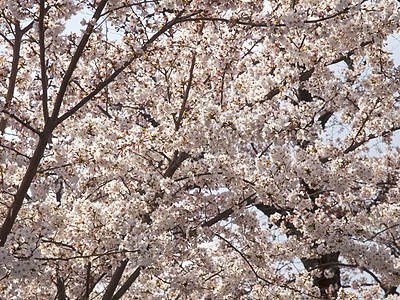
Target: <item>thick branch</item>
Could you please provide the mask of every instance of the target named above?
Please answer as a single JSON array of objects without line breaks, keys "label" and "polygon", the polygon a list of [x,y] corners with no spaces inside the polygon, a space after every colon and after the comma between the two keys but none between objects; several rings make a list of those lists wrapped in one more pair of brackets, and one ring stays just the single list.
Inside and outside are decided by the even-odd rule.
[{"label": "thick branch", "polygon": [[119,282],[126,267],[128,263],[128,260],[126,259],[122,261],[121,265],[117,267],[108,285],[105,293],[102,299],[103,300],[111,300],[113,297],[114,292]]},{"label": "thick branch", "polygon": [[177,151],[175,151],[174,156],[170,163],[168,168],[165,172],[163,176],[165,177],[163,178],[171,178],[175,172],[179,167],[182,163],[184,161],[188,158],[189,158],[189,156],[186,152],[182,152],[180,153]]},{"label": "thick branch", "polygon": [[[63,123],[62,122],[71,116],[97,95],[97,94],[107,86],[123,71],[136,59],[138,54],[135,54],[134,56],[125,62],[122,66],[117,69],[108,77],[102,82],[90,93],[79,102],[60,117],[57,119],[57,124]],[[157,32],[143,45],[141,49],[145,52],[149,46],[159,37],[168,30],[176,24],[182,22],[187,19],[180,20],[182,19],[175,19],[165,24],[165,25]]]},{"label": "thick branch", "polygon": [[[50,119],[54,127],[57,125],[57,119],[62,103],[65,94],[71,78],[77,66],[79,60],[89,40],[89,38],[94,29],[94,25],[91,21],[88,25],[76,51],[73,56],[66,72],[64,76],[58,93],[56,98],[52,114]],[[92,18],[96,21],[101,17],[101,13],[108,1],[109,0],[101,0]]]},{"label": "thick branch", "polygon": [[42,91],[42,105],[44,121],[45,123],[47,120],[49,115],[48,108],[48,97],[47,90],[48,86],[48,81],[46,69],[45,48],[45,36],[44,17],[46,12],[45,7],[45,0],[40,0],[40,4],[39,25],[39,36],[40,58],[41,73]]},{"label": "thick branch", "polygon": [[[218,214],[218,215],[211,219],[205,222],[200,226],[205,227],[209,227],[222,220],[227,218],[234,213],[234,208],[232,207],[224,211]],[[251,204],[255,202],[255,199],[256,193],[254,193],[247,197],[238,204],[240,208],[243,205],[247,205]]]},{"label": "thick branch", "polygon": [[91,262],[89,261],[86,267],[86,283],[85,294],[84,299],[89,299],[89,297],[91,290],[91,283],[92,279],[91,274]]},{"label": "thick branch", "polygon": [[[13,98],[18,70],[18,66],[20,57],[21,42],[22,36],[22,32],[20,27],[20,23],[17,21],[15,25],[15,39],[13,45],[13,57],[10,76],[9,80],[7,93],[5,101],[5,105],[3,109],[8,109],[11,103],[11,99]],[[0,131],[3,135],[5,130],[6,124],[6,118],[2,117],[0,121]]]},{"label": "thick branch", "polygon": [[[101,274],[92,284],[89,291],[89,295],[92,292],[95,287],[103,278],[107,273],[105,272]],[[86,300],[85,298],[84,300]]]},{"label": "thick branch", "polygon": [[130,287],[140,274],[141,270],[145,268],[144,266],[140,266],[136,268],[136,269],[122,286],[112,298],[112,300],[116,300],[121,298]]},{"label": "thick branch", "polygon": [[14,197],[14,200],[10,207],[5,220],[0,230],[0,246],[4,246],[8,236],[20,210],[27,192],[36,174],[40,161],[42,158],[48,142],[52,132],[52,128],[49,128],[49,126],[45,126],[45,128],[39,140],[38,144],[34,153],[30,161],[28,168],[22,181]]},{"label": "thick branch", "polygon": [[67,299],[65,289],[64,281],[58,276],[57,277],[57,299],[60,300],[65,300]]},{"label": "thick branch", "polygon": [[[56,121],[59,110],[70,79],[80,57],[88,41],[90,34],[93,30],[93,25],[89,24],[86,32],[82,38],[77,50],[72,59],[61,84],[59,92],[57,95],[56,101],[51,118],[52,122],[47,122],[41,135],[36,148],[24,177],[14,197],[14,200],[9,209],[5,220],[0,230],[0,246],[4,246],[8,236],[15,222],[22,205],[27,192],[36,174],[40,162],[42,158],[48,142],[53,131],[57,125]],[[102,0],[99,5],[94,15],[94,19],[98,19],[102,11],[108,0]],[[19,28],[19,23],[17,23],[16,28],[17,28],[16,41],[18,36],[22,37],[22,34],[29,30],[28,26],[21,31]],[[19,57],[19,47],[15,47],[18,51],[14,58]]]}]

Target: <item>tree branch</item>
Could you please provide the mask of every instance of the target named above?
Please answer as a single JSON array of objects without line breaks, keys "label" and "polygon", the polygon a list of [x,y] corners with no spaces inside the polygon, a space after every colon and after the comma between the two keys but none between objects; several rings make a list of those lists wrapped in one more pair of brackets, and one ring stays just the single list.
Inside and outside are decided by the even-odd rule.
[{"label": "tree branch", "polygon": [[122,261],[120,266],[117,267],[108,285],[105,293],[102,299],[103,300],[112,300],[114,292],[119,282],[126,267],[128,263],[128,259],[126,259]]},{"label": "tree branch", "polygon": [[36,134],[40,136],[41,134],[41,132],[30,125],[22,120],[20,118],[13,114],[5,110],[1,111],[14,119],[22,125]]},{"label": "tree branch", "polygon": [[40,0],[39,26],[39,37],[40,59],[41,72],[42,92],[42,107],[43,111],[44,123],[46,123],[49,116],[48,105],[48,96],[47,92],[48,86],[48,81],[46,68],[45,49],[45,34],[44,19],[46,11],[45,6],[45,0]]},{"label": "tree branch", "polygon": [[[92,33],[94,28],[94,25],[91,21],[87,26],[87,27],[81,40],[76,51],[73,56],[66,72],[64,76],[56,98],[52,114],[49,120],[55,128],[60,122],[57,119],[63,100],[65,94],[68,86],[69,86],[70,80],[77,66],[79,60],[89,40],[89,38]],[[97,22],[101,15],[101,13],[108,1],[109,0],[101,0],[92,18]]]},{"label": "tree branch", "polygon": [[383,137],[394,132],[398,130],[400,130],[400,126],[396,127],[394,127],[389,130],[384,132],[380,135],[371,134],[366,138],[358,142],[354,143],[354,140],[353,142],[349,147],[344,150],[344,154],[346,154],[350,152],[355,150],[362,145],[374,139],[381,137]]},{"label": "tree branch", "polygon": [[26,155],[15,149],[9,146],[8,146],[1,144],[0,143],[0,147],[2,147],[6,149],[10,150],[21,156],[22,156],[27,159],[30,160],[31,158],[27,155]]},{"label": "tree branch", "polygon": [[338,12],[328,16],[317,19],[311,20],[307,20],[303,22],[307,24],[319,23],[324,21],[329,20],[344,14],[349,11],[351,7],[349,6],[347,7],[341,11]]},{"label": "tree branch", "polygon": [[[194,18],[190,18],[185,20],[188,21],[210,21],[217,22],[230,23],[234,25],[241,25],[255,27],[284,27],[288,25],[281,23],[276,24],[268,23],[256,22],[246,21],[242,21],[238,19],[229,19],[214,17],[198,17]],[[305,20],[304,23],[309,24],[318,23],[335,18],[346,13],[350,10],[350,6],[343,9],[343,10],[328,16],[317,19],[309,20]]]},{"label": "tree branch", "polygon": [[16,193],[14,197],[14,200],[9,209],[5,220],[0,230],[0,247],[5,245],[8,236],[14,224],[20,209],[21,209],[24,200],[28,190],[35,176],[40,162],[42,158],[48,142],[52,132],[52,130],[49,126],[45,126],[44,130],[40,137],[35,151],[30,161],[28,168]]},{"label": "tree branch", "polygon": [[65,285],[63,280],[57,274],[57,284],[56,282],[57,290],[57,296],[56,296],[58,300],[65,300],[67,299],[65,289]]},{"label": "tree branch", "polygon": [[[21,30],[19,20],[15,24],[15,39],[13,45],[13,57],[10,76],[9,80],[7,93],[3,110],[9,108],[13,97],[15,88],[17,75],[18,71],[18,67],[20,56],[21,42],[23,34]],[[0,134],[4,134],[5,129],[6,125],[6,120],[3,116],[0,121]]]},{"label": "tree branch", "polygon": [[84,299],[89,299],[89,297],[91,290],[91,284],[90,284],[92,279],[91,274],[91,262],[89,261],[86,267],[86,283],[85,294]]},{"label": "tree branch", "polygon": [[[102,82],[90,93],[79,102],[60,117],[59,117],[57,121],[57,125],[61,123],[72,115],[98,94],[99,92],[107,86],[123,71],[137,58],[139,54],[135,54],[133,57],[123,63],[123,65],[115,70],[113,73]],[[157,32],[141,47],[142,51],[146,51],[149,46],[159,37],[168,30],[176,24],[184,21],[186,19],[180,20],[182,19],[175,19],[169,22],[168,22]]]},{"label": "tree branch", "polygon": [[184,161],[188,158],[189,158],[189,154],[188,154],[185,152],[178,153],[180,152],[176,150],[174,154],[174,156],[169,165],[163,176],[165,178],[171,178],[175,172],[179,167],[182,163]]},{"label": "tree branch", "polygon": [[145,268],[144,266],[140,266],[136,268],[136,269],[131,275],[117,292],[112,298],[112,300],[116,300],[121,298],[130,287],[140,274],[141,270]]},{"label": "tree branch", "polygon": [[[59,91],[57,95],[52,115],[45,124],[43,131],[40,136],[38,143],[27,170],[17,191],[14,197],[14,200],[9,209],[5,220],[0,230],[0,246],[4,246],[8,236],[16,220],[18,214],[21,208],[27,192],[36,174],[39,165],[49,140],[55,127],[58,125],[57,118],[69,81],[77,65],[77,63],[88,41],[90,35],[93,30],[93,25],[90,23],[87,28],[86,32],[82,38],[77,50],[71,60],[70,64],[61,84]],[[102,11],[108,0],[102,0],[96,10],[93,17],[97,21]],[[19,42],[20,44],[22,34],[28,30],[33,23],[24,28],[22,32],[19,28],[19,23],[16,24],[16,41],[19,35]],[[19,53],[19,47],[16,47],[17,53],[14,58],[18,63]],[[12,98],[12,95],[9,88],[8,92]],[[16,69],[14,74],[16,77]]]},{"label": "tree branch", "polygon": [[187,102],[189,95],[190,90],[192,83],[194,67],[195,65],[196,55],[193,51],[192,61],[191,59],[191,64],[189,72],[189,76],[187,84],[185,91],[183,95],[183,100],[179,113],[177,120],[175,122],[175,130],[178,131],[181,125],[181,124],[186,107]]},{"label": "tree branch", "polygon": [[[229,216],[233,214],[234,210],[233,206],[220,213],[219,214],[208,221],[204,222],[201,226],[202,227],[209,227],[213,225],[221,220],[228,218]],[[256,193],[254,193],[252,194],[241,201],[238,205],[240,207],[244,205],[248,205],[254,203],[256,198],[255,199]]]},{"label": "tree branch", "polygon": [[257,279],[259,279],[265,282],[266,283],[271,285],[273,283],[259,275],[252,265],[243,253],[239,250],[229,241],[217,233],[215,233],[215,235],[224,241],[235,251],[239,254],[250,268]]}]

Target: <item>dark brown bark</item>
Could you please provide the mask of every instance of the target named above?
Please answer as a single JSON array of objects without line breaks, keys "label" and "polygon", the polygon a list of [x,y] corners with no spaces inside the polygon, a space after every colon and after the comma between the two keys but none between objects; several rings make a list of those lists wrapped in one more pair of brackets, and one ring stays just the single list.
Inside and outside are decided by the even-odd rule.
[{"label": "dark brown bark", "polygon": [[[18,70],[18,66],[20,57],[21,42],[23,34],[23,32],[20,27],[20,23],[16,21],[15,26],[15,36],[13,44],[13,57],[10,76],[9,80],[7,93],[5,101],[5,105],[2,110],[7,110],[9,107],[14,94],[15,87]],[[5,117],[2,117],[0,121],[0,133],[4,134],[5,127],[7,122]]]},{"label": "dark brown bark", "polygon": [[[337,293],[341,286],[339,262],[339,252],[325,254],[319,257],[313,258],[302,258],[301,260],[306,270],[310,271],[315,269],[319,269],[319,274],[313,276],[313,282],[314,286],[318,287],[320,291],[321,295],[321,299],[334,299],[337,297]],[[327,274],[331,273],[331,275]]]},{"label": "dark brown bark", "polygon": [[131,286],[136,279],[137,279],[140,274],[141,270],[145,268],[144,266],[140,266],[136,268],[136,269],[131,275],[117,292],[112,298],[112,300],[115,300],[120,299]]},{"label": "dark brown bark", "polygon": [[188,158],[189,158],[189,155],[185,152],[183,152],[175,151],[174,156],[169,165],[163,176],[166,178],[171,178],[176,171],[182,163],[184,161]]},{"label": "dark brown bark", "polygon": [[59,300],[65,300],[67,299],[66,294],[64,281],[58,276],[57,277],[57,284],[56,282],[57,288],[57,294],[56,298]]},{"label": "dark brown bark", "polygon": [[[64,96],[69,85],[70,80],[77,66],[79,60],[89,40],[91,33],[93,32],[94,26],[92,23],[88,24],[88,25],[76,51],[73,56],[66,72],[64,76],[57,95],[54,106],[53,111],[51,116],[52,122],[56,123],[63,100]],[[97,21],[101,16],[102,11],[109,0],[101,0],[92,18]]]},{"label": "dark brown bark", "polygon": [[[84,49],[89,39],[90,34],[93,29],[93,25],[88,25],[87,32],[82,38],[77,50],[73,57],[59,89],[51,118],[47,120],[43,131],[40,136],[36,149],[30,161],[28,168],[22,181],[14,197],[14,200],[9,209],[5,220],[0,230],[0,246],[4,246],[8,236],[16,220],[18,214],[22,206],[25,197],[38,169],[39,164],[42,158],[48,142],[51,136],[53,131],[57,125],[57,119],[61,104],[70,80]],[[22,35],[27,31],[27,26],[22,32],[19,28],[19,23],[16,24],[16,40],[14,43],[14,47],[16,52],[14,55],[14,60],[19,60],[19,47],[21,46],[16,47],[17,42],[20,43]],[[95,12],[94,17],[97,20],[100,16],[102,11],[108,0],[102,0]],[[11,87],[8,92],[10,99],[12,99],[14,87]],[[16,72],[11,76],[16,76]]]},{"label": "dark brown bark", "polygon": [[49,116],[48,105],[48,82],[46,66],[45,49],[45,31],[44,20],[46,11],[45,6],[45,0],[40,0],[40,4],[39,25],[39,35],[40,57],[41,74],[42,90],[42,107],[44,120],[45,124]]},{"label": "dark brown bark", "polygon": [[187,102],[189,97],[189,93],[191,88],[193,77],[194,67],[195,65],[196,55],[197,54],[193,53],[189,74],[188,82],[187,83],[186,88],[183,95],[182,96],[183,99],[181,107],[178,116],[179,117],[175,120],[174,118],[175,124],[175,130],[178,131],[181,125],[182,121],[186,108]]},{"label": "dark brown bark", "polygon": [[30,161],[28,168],[22,181],[14,197],[14,200],[9,209],[5,220],[0,230],[0,246],[4,246],[14,223],[15,223],[17,216],[22,206],[24,198],[25,198],[28,190],[35,176],[38,169],[39,164],[42,158],[53,129],[49,126],[46,126],[40,138],[35,151]]},{"label": "dark brown bark", "polygon": [[128,259],[122,261],[120,266],[117,267],[108,285],[105,293],[102,299],[103,300],[111,300],[113,296],[115,289],[116,289],[119,282],[128,263]]},{"label": "dark brown bark", "polygon": [[[233,206],[220,213],[211,219],[205,222],[200,226],[205,227],[209,227],[213,225],[222,220],[226,219],[231,215],[233,214],[234,210]],[[239,203],[239,206],[249,205],[255,202],[256,194],[254,193],[247,197]]]}]

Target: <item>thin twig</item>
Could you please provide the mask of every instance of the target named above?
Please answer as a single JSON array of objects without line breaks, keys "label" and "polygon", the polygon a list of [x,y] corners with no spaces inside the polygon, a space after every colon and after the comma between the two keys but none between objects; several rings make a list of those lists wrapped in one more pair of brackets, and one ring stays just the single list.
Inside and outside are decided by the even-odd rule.
[{"label": "thin twig", "polygon": [[2,111],[2,112],[7,115],[11,117],[22,125],[36,134],[40,136],[41,134],[41,132],[30,125],[24,121],[22,120],[14,114],[11,113],[5,110]]},{"label": "thin twig", "polygon": [[234,250],[240,255],[250,268],[255,276],[256,276],[256,278],[261,280],[268,284],[273,285],[271,284],[273,283],[259,275],[252,265],[243,253],[239,250],[229,241],[217,233],[215,233],[215,235],[224,241]]},{"label": "thin twig", "polygon": [[0,147],[2,147],[12,151],[19,155],[24,157],[25,158],[29,160],[32,158],[30,157],[29,156],[24,154],[17,150],[9,146],[8,146],[1,144],[0,143]]}]

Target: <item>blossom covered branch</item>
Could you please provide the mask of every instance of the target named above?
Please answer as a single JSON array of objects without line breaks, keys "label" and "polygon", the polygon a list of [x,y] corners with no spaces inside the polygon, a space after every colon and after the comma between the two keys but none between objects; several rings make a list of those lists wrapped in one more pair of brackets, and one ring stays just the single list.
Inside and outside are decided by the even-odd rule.
[{"label": "blossom covered branch", "polygon": [[400,18],[398,1],[312,0],[285,1],[201,0],[173,1],[101,0],[88,2],[71,0],[5,1],[0,2],[0,222],[0,290],[6,299],[113,299],[128,298],[159,299],[253,299],[300,298],[311,299],[396,298],[400,284],[400,209],[400,155],[398,145],[400,122],[399,90],[400,72],[386,44],[388,38],[398,33]]}]

